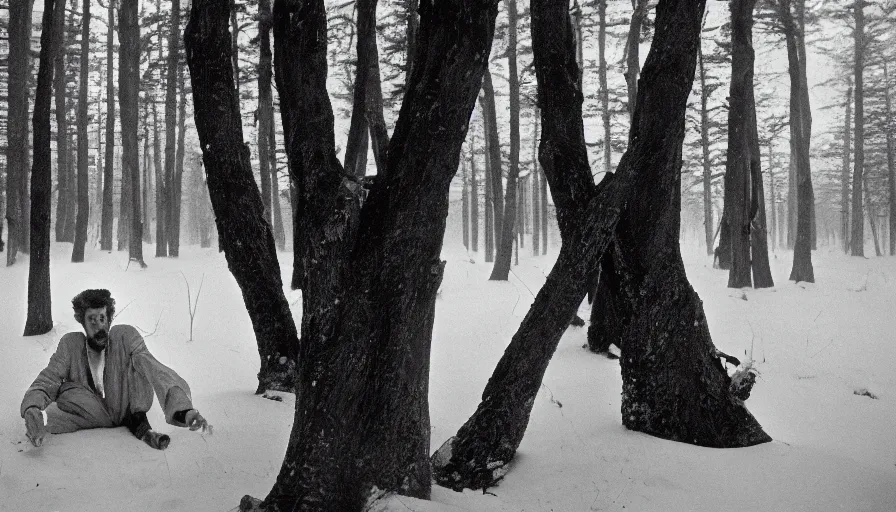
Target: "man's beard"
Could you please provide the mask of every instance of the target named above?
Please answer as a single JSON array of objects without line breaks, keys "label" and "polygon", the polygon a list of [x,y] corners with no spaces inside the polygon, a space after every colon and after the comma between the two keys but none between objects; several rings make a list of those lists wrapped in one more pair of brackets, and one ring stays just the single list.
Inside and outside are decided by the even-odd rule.
[{"label": "man's beard", "polygon": [[104,330],[100,330],[95,333],[92,337],[88,337],[87,340],[88,345],[93,351],[99,352],[105,349],[107,345],[108,341],[108,333]]}]

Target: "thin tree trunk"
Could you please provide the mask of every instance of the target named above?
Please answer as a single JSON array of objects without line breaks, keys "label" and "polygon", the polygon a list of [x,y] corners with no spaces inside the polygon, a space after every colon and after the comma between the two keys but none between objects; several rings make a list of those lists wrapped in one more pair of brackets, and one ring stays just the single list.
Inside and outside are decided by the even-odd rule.
[{"label": "thin tree trunk", "polygon": [[[171,184],[171,200],[170,204],[171,212],[171,221],[169,235],[169,257],[179,257],[181,225],[182,187],[185,155],[186,109],[186,98],[184,74],[184,70],[180,62],[180,44],[177,44],[178,56],[177,77],[179,93],[178,108],[178,125],[177,148],[175,156],[175,170],[173,180]],[[181,33],[179,27],[177,33]]]},{"label": "thin tree trunk", "polygon": [[470,147],[470,155],[469,159],[470,167],[471,210],[470,216],[471,228],[471,245],[473,253],[478,253],[479,245],[479,183],[476,162],[475,150],[476,146],[475,133],[471,138]]},{"label": "thin tree trunk", "polygon": [[267,140],[269,145],[269,151],[270,163],[272,200],[271,204],[274,236],[277,249],[281,251],[285,250],[285,236],[280,199],[279,181],[278,164],[276,156],[276,135],[273,110],[269,119]]},{"label": "thin tree trunk", "polygon": [[494,193],[492,173],[488,139],[489,125],[485,110],[484,100],[480,98],[480,104],[483,115],[482,119],[483,125],[483,149],[485,166],[484,181],[484,187],[485,191],[484,196],[485,223],[485,262],[489,263],[494,261],[494,242],[495,228],[494,215],[495,209],[494,204]]},{"label": "thin tree trunk", "polygon": [[386,152],[389,142],[389,137],[383,113],[383,98],[379,64],[379,54],[375,36],[375,30],[373,30],[372,42],[367,46],[370,53],[368,60],[370,70],[367,76],[366,95],[366,118],[369,131],[369,140],[377,168],[377,176],[385,177],[386,167]]},{"label": "thin tree trunk", "polygon": [[864,81],[863,77],[864,65],[864,19],[863,2],[857,1],[854,5],[854,84],[855,117],[854,128],[855,133],[854,142],[854,167],[852,187],[852,213],[851,256],[864,256],[864,221],[863,208],[864,156]]},{"label": "thin tree trunk", "polygon": [[541,247],[540,239],[541,231],[540,192],[540,188],[538,154],[538,146],[540,113],[537,105],[534,110],[534,116],[532,138],[532,162],[531,166],[532,186],[532,208],[533,214],[532,247],[533,255],[538,257]]},{"label": "thin tree trunk", "polygon": [[[871,200],[870,193],[865,194],[865,210],[867,210],[867,215],[869,220],[869,224],[872,234],[872,238],[875,250],[875,255],[881,258],[882,254],[880,247],[878,230],[877,225],[877,217],[875,213],[875,208]],[[865,187],[867,190],[867,175],[865,178]]]},{"label": "thin tree trunk", "polygon": [[273,104],[271,87],[272,77],[272,56],[270,40],[271,23],[271,5],[270,0],[260,0],[258,5],[259,11],[258,19],[259,63],[257,67],[258,81],[258,101],[256,127],[261,193],[265,219],[273,227],[271,179],[272,173],[270,168],[272,159],[270,153],[271,143],[268,139],[270,135],[270,126],[273,116]]},{"label": "thin tree trunk", "polygon": [[541,224],[542,232],[541,236],[542,248],[542,254],[546,255],[548,251],[548,234],[549,230],[548,221],[548,185],[543,168],[540,171],[540,187],[541,219]]},{"label": "thin tree trunk", "polygon": [[417,41],[420,22],[418,15],[418,9],[420,4],[420,0],[407,0],[407,22],[406,26],[407,50],[405,64],[405,88],[409,84],[416,59],[417,49]]},{"label": "thin tree trunk", "polygon": [[890,92],[890,83],[887,63],[885,60],[883,64],[885,89],[885,103],[887,128],[886,132],[887,150],[888,182],[889,229],[888,233],[889,243],[889,252],[891,256],[896,256],[896,141],[894,141],[894,118]]},{"label": "thin tree trunk", "polygon": [[495,94],[490,71],[486,71],[482,81],[483,99],[482,104],[486,129],[485,136],[486,157],[488,161],[489,186],[492,190],[491,199],[493,226],[493,243],[495,251],[495,261],[497,261],[502,239],[505,206],[504,201],[504,195],[502,161],[496,111]]},{"label": "thin tree trunk", "polygon": [[142,267],[146,266],[143,256],[143,213],[141,193],[138,132],[139,124],[140,52],[140,32],[138,16],[138,0],[121,0],[119,11],[119,39],[120,43],[119,78],[119,100],[121,116],[122,158],[123,174],[130,180],[128,202],[122,205],[131,205],[128,214],[130,225],[128,237],[129,243],[129,259],[138,263]]},{"label": "thin tree trunk", "polygon": [[142,181],[142,213],[143,225],[150,229],[144,229],[143,234],[143,241],[147,243],[153,243],[153,237],[151,228],[152,224],[151,199],[153,170],[152,165],[151,141],[149,120],[150,114],[150,107],[148,102],[144,102],[143,131],[144,141],[142,173],[141,177]]},{"label": "thin tree trunk", "polygon": [[849,221],[850,217],[850,213],[849,209],[850,203],[849,193],[850,189],[850,167],[851,145],[851,116],[852,97],[853,93],[852,82],[850,78],[845,100],[846,108],[844,119],[843,150],[843,162],[841,176],[841,236],[844,253],[849,254],[850,248],[849,237],[850,227]]},{"label": "thin tree trunk", "polygon": [[89,151],[88,142],[88,82],[89,78],[88,69],[89,60],[90,18],[90,0],[83,0],[79,81],[78,115],[77,120],[78,144],[77,169],[77,216],[73,249],[71,258],[72,262],[83,262],[86,242],[89,218],[89,185],[88,162]]},{"label": "thin tree trunk", "polygon": [[597,0],[598,15],[599,19],[598,32],[598,50],[599,64],[598,68],[599,86],[599,94],[603,127],[603,168],[605,174],[612,171],[612,161],[611,113],[609,109],[609,99],[607,79],[607,64],[605,55],[606,39],[606,29],[607,23],[606,18],[607,0]]},{"label": "thin tree trunk", "polygon": [[66,0],[57,0],[60,7],[55,13],[53,29],[57,32],[55,36],[59,42],[56,52],[53,56],[54,74],[55,115],[56,119],[57,191],[55,238],[56,242],[73,241],[66,239],[66,232],[67,217],[73,213],[69,211],[69,189],[72,185],[69,180],[68,163],[69,152],[68,145],[69,144],[66,96],[65,43],[66,39],[65,32],[66,24],[65,12]]},{"label": "thin tree trunk", "polygon": [[376,42],[375,21],[377,0],[359,0],[357,4],[357,34],[356,53],[357,57],[356,70],[353,93],[353,102],[351,120],[343,166],[350,173],[359,177],[365,176],[366,172],[368,132],[367,111],[367,100],[370,95],[368,89],[372,81],[369,76],[372,70],[370,59],[376,56]]},{"label": "thin tree trunk", "polygon": [[258,345],[261,364],[256,394],[269,389],[295,392],[299,337],[283,292],[275,244],[270,226],[265,220],[262,202],[252,174],[248,147],[244,144],[239,100],[230,59],[231,38],[227,25],[230,4],[220,2],[197,0],[192,5],[190,20],[185,33],[186,54],[190,71],[196,124],[221,246],[233,275],[241,289]]},{"label": "thin tree trunk", "polygon": [[[515,233],[519,228],[517,206],[520,142],[520,121],[519,82],[517,60],[517,11],[516,0],[507,0],[505,4],[508,12],[508,45],[507,50],[510,116],[510,166],[507,177],[505,197],[503,202],[504,208],[501,222],[500,237],[496,238],[497,242],[497,251],[494,265],[489,279],[506,281],[509,276]],[[500,162],[500,149],[497,145],[492,154],[496,153]],[[494,140],[498,139],[496,122],[493,130]],[[494,94],[492,90],[492,106],[494,106]],[[500,185],[500,176],[496,183]]]},{"label": "thin tree trunk", "polygon": [[773,140],[769,140],[768,151],[768,162],[770,193],[771,228],[771,238],[773,251],[777,249],[778,229],[777,200],[775,174],[774,171]]},{"label": "thin tree trunk", "polygon": [[461,153],[461,162],[462,204],[462,242],[466,250],[470,251],[470,203],[466,161]]},{"label": "thin tree trunk", "polygon": [[[171,16],[168,34],[168,50],[166,72],[165,111],[164,115],[165,125],[164,172],[163,185],[158,188],[163,199],[158,202],[162,207],[157,213],[157,223],[162,225],[162,229],[157,229],[157,250],[157,256],[171,256],[170,246],[175,244],[173,239],[174,223],[174,195],[173,191],[176,171],[177,145],[177,79],[178,57],[178,37],[180,33],[180,0],[172,0],[170,8]],[[161,22],[160,24],[160,60],[161,58]]]},{"label": "thin tree trunk", "polygon": [[64,1],[44,0],[38,76],[33,117],[33,143],[34,155],[31,173],[30,252],[27,317],[24,332],[24,336],[43,335],[53,328],[51,301],[50,258],[50,217],[52,180],[51,176],[50,115],[55,56],[62,45],[61,32],[55,28],[64,24],[64,16],[60,14],[64,9]]},{"label": "thin tree trunk", "polygon": [[702,37],[701,43],[698,47],[698,55],[699,75],[701,86],[701,123],[700,127],[703,171],[703,190],[704,224],[706,251],[708,255],[713,255],[714,227],[712,196],[712,190],[709,129],[708,102],[709,96],[706,89],[706,75],[702,47]]},{"label": "thin tree trunk", "polygon": [[15,263],[18,252],[28,252],[30,232],[30,198],[28,194],[29,161],[28,124],[29,102],[29,89],[28,78],[31,73],[30,55],[31,57],[32,9],[33,0],[21,2],[11,2],[9,6],[9,18],[8,89],[6,168],[7,177],[6,186],[6,207],[5,214],[8,227],[6,265],[10,266]]}]

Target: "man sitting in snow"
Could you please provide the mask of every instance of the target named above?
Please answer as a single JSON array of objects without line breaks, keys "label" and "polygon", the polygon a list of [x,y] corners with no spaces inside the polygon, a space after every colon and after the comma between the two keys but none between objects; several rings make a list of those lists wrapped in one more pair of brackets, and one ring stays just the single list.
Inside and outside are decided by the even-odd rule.
[{"label": "man sitting in snow", "polygon": [[34,446],[40,447],[47,431],[56,434],[92,428],[126,426],[130,432],[153,448],[164,450],[170,442],[169,436],[152,431],[145,412],[152,406],[154,393],[158,397],[168,424],[211,433],[212,428],[192,405],[189,386],[176,372],[156,360],[147,348],[142,337],[133,326],[119,325],[109,328],[115,309],[115,302],[107,289],[88,289],[71,299],[76,318],[86,333],[72,332],[63,336],[47,367],[42,371],[24,395],[20,411],[26,423],[27,436]]}]

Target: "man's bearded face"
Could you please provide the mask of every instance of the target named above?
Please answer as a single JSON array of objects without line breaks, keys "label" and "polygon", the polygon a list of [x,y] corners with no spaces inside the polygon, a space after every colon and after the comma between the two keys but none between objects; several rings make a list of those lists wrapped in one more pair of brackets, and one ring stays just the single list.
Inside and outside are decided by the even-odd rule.
[{"label": "man's bearded face", "polygon": [[104,349],[108,342],[108,337],[109,319],[107,318],[105,306],[100,308],[88,308],[84,316],[84,326],[89,346],[93,349],[99,351]]}]

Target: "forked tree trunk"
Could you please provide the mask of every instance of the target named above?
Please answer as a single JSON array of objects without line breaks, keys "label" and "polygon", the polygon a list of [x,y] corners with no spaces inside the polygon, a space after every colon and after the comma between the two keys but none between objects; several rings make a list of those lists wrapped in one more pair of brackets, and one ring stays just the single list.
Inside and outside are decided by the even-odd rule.
[{"label": "forked tree trunk", "polygon": [[52,179],[51,175],[50,116],[54,65],[53,60],[63,42],[54,23],[62,24],[65,17],[58,14],[64,10],[64,2],[57,3],[52,0],[44,0],[38,76],[33,117],[33,164],[31,172],[30,257],[28,280],[28,303],[26,324],[24,330],[24,336],[45,334],[53,328],[51,304],[50,255],[50,216]]},{"label": "forked tree trunk", "polygon": [[445,263],[439,261],[448,205],[448,192],[490,50],[497,11],[495,2],[475,1],[459,6],[440,1],[423,0],[420,5],[420,28],[413,70],[389,149],[386,178],[373,186],[359,216],[356,198],[345,186],[345,175],[335,155],[333,116],[325,87],[327,46],[314,37],[327,29],[323,0],[300,4],[275,2],[275,27],[281,15],[288,24],[285,40],[275,36],[276,52],[287,51],[284,95],[296,94],[298,113],[292,144],[301,144],[302,168],[298,183],[302,198],[299,219],[310,242],[303,251],[308,266],[304,294],[300,383],[292,434],[279,478],[262,505],[245,497],[242,509],[359,511],[376,489],[424,498],[430,495],[428,388],[429,353],[436,295]]},{"label": "forked tree trunk", "polygon": [[[544,372],[561,336],[585,293],[585,276],[594,271],[616,229],[635,235],[630,254],[660,252],[661,258],[634,259],[648,273],[641,283],[662,275],[676,294],[641,303],[635,319],[639,324],[657,311],[665,329],[684,329],[671,339],[649,331],[643,340],[628,333],[623,368],[626,386],[624,423],[657,436],[664,434],[630,421],[655,419],[648,410],[630,406],[657,401],[690,416],[665,415],[666,424],[695,436],[681,438],[698,444],[736,446],[767,440],[767,435],[742,435],[743,431],[762,433],[752,416],[728,392],[729,379],[715,355],[698,299],[687,283],[677,246],[678,203],[677,199],[686,103],[694,73],[697,44],[704,1],[662,0],[657,8],[657,31],[643,71],[633,126],[635,134],[615,176],[594,187],[588,165],[582,125],[581,96],[574,85],[577,71],[566,1],[536,2],[532,2],[533,47],[543,121],[541,160],[555,200],[563,243],[558,260],[490,379],[476,413],[432,457],[436,482],[455,489],[489,487],[502,477],[523,436]],[[661,392],[663,374],[652,365],[668,365],[687,360],[693,364],[665,377],[681,378],[688,386],[677,386],[678,395],[652,396],[647,390]],[[644,345],[650,343],[664,356],[655,360],[644,358]],[[632,366],[644,367],[642,388],[634,387]],[[698,413],[700,400],[713,403],[715,415]],[[698,315],[689,323],[678,325],[681,314]],[[637,293],[651,294],[655,288],[644,285]],[[715,438],[699,435],[700,430],[718,432]],[[705,382],[693,380],[694,373],[706,376]],[[649,244],[660,237],[662,245]],[[699,334],[699,345],[691,340]]]},{"label": "forked tree trunk", "polygon": [[78,147],[77,166],[77,212],[75,234],[71,260],[75,262],[83,262],[86,242],[89,217],[89,211],[88,136],[88,78],[90,19],[90,0],[83,0],[79,81],[78,113],[77,118]]},{"label": "forked tree trunk", "polygon": [[259,372],[257,394],[266,390],[295,391],[298,349],[298,335],[283,291],[275,245],[270,226],[265,220],[262,202],[252,173],[248,148],[243,141],[241,117],[231,61],[231,40],[228,28],[229,2],[195,1],[192,7],[190,21],[185,32],[185,46],[191,79],[195,117],[219,239],[231,272],[239,285],[253,326],[259,351],[261,367]]},{"label": "forked tree trunk", "polygon": [[[507,176],[506,191],[503,203],[504,209],[501,217],[500,230],[495,232],[497,249],[494,265],[489,279],[506,281],[509,277],[516,230],[523,230],[518,217],[517,202],[520,144],[520,91],[517,61],[517,24],[518,18],[516,0],[506,0],[505,4],[508,12],[508,43],[507,48],[509,95],[510,131],[510,165]],[[492,155],[497,154],[500,162],[500,151],[499,147],[492,150]],[[493,126],[494,139],[497,139],[497,128]],[[492,90],[491,106],[494,107],[494,95]],[[500,184],[500,175],[496,183]]]},{"label": "forked tree trunk", "polygon": [[139,162],[139,144],[138,140],[139,116],[140,60],[140,31],[138,17],[138,0],[122,0],[119,9],[119,39],[120,43],[119,78],[119,99],[121,116],[122,162],[123,174],[130,183],[122,186],[128,185],[128,203],[122,203],[130,206],[128,213],[130,228],[128,233],[129,247],[129,261],[135,261],[143,267],[146,266],[143,256],[143,214],[141,192],[141,176]]},{"label": "forked tree trunk", "polygon": [[33,0],[21,2],[12,2],[9,6],[8,32],[9,36],[8,71],[8,102],[6,162],[6,207],[5,214],[8,227],[6,265],[10,266],[15,263],[18,252],[27,252],[30,238],[30,198],[28,194],[29,159],[28,127],[29,97],[29,89],[28,78],[31,74],[30,53],[31,55],[32,11]]},{"label": "forked tree trunk", "polygon": [[[114,49],[113,44],[114,20],[114,2],[109,1],[107,10],[106,65],[107,70],[106,79],[106,115],[105,154],[103,176],[102,209],[100,246],[102,251],[112,251],[114,215],[114,168],[115,146],[115,121],[116,117],[115,110],[114,87]],[[125,188],[124,176],[121,181],[121,191]],[[124,223],[125,219],[120,217],[119,222]]]}]

